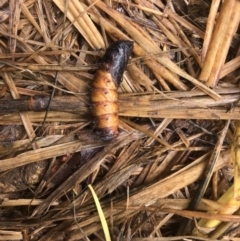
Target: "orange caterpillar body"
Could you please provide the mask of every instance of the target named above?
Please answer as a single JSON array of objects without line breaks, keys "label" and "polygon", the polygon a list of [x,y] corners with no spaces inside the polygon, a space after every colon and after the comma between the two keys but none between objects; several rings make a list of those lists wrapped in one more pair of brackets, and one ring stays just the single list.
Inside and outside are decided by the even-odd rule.
[{"label": "orange caterpillar body", "polygon": [[124,70],[126,66],[130,55],[131,55],[133,47],[133,41],[117,41],[112,44],[107,50],[102,60],[102,64],[97,71],[92,85],[91,93],[92,113],[95,119],[96,125],[97,133],[102,140],[108,141],[112,139],[118,135],[118,102],[117,104],[118,98],[117,89],[121,83],[123,75]]}]

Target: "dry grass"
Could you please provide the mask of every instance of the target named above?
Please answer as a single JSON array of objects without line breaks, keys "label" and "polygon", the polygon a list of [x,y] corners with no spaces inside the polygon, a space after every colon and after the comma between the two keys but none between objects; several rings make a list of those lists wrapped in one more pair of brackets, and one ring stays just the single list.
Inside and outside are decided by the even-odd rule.
[{"label": "dry grass", "polygon": [[[88,184],[92,185],[100,201],[113,240],[134,240],[139,241],[162,240],[236,240],[240,235],[239,189],[240,169],[239,141],[240,125],[239,85],[240,49],[239,20],[240,0],[160,1],[56,0],[2,0],[0,4],[0,114],[0,192],[1,204],[0,227],[0,240],[55,240],[104,240],[101,223]],[[90,86],[105,49],[111,42],[119,40],[134,40],[134,50],[119,90],[120,135],[110,142],[103,142],[95,134],[89,103]]]}]

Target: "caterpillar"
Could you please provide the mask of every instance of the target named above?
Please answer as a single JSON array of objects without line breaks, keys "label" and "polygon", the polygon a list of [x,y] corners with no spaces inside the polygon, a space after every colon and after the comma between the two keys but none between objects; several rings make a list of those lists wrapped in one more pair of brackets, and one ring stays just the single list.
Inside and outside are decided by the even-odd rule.
[{"label": "caterpillar", "polygon": [[99,137],[101,139],[105,141],[109,141],[118,135],[118,126],[119,122],[118,115],[118,97],[117,90],[122,81],[123,74],[129,58],[132,52],[133,48],[133,41],[116,41],[108,47],[102,59],[100,67],[97,69],[91,88],[90,98],[91,104],[92,114],[95,120],[96,133]]}]

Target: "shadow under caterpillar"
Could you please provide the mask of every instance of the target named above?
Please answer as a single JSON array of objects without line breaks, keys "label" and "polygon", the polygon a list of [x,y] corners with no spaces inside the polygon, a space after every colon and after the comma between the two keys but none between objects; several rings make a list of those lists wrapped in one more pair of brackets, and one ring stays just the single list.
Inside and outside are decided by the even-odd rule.
[{"label": "shadow under caterpillar", "polygon": [[118,135],[118,127],[119,123],[118,114],[118,98],[117,89],[122,81],[123,74],[129,58],[132,52],[133,48],[133,41],[116,41],[108,47],[102,59],[102,63],[96,72],[92,85],[90,97],[92,106],[92,114],[94,117],[96,125],[96,132],[100,139],[105,141],[109,141]]}]

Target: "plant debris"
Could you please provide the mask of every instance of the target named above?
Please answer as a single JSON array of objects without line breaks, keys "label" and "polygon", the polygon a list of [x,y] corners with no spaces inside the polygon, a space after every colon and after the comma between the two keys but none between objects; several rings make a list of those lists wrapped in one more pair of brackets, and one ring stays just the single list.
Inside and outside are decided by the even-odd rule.
[{"label": "plant debris", "polygon": [[[1,200],[0,229],[0,240],[44,241],[105,240],[103,229],[89,185],[94,189],[94,200],[99,200],[110,234],[111,240],[236,240],[240,235],[239,149],[240,117],[240,90],[239,86],[240,72],[240,31],[239,24],[240,0],[147,1],[57,0],[6,0],[0,2],[0,168],[0,196]],[[90,93],[95,74],[100,65],[106,49],[113,43],[120,40],[133,42],[133,51],[123,76],[123,80],[118,90],[118,136],[108,141],[101,140],[96,132],[96,124],[92,115],[92,104],[90,100]]]}]

